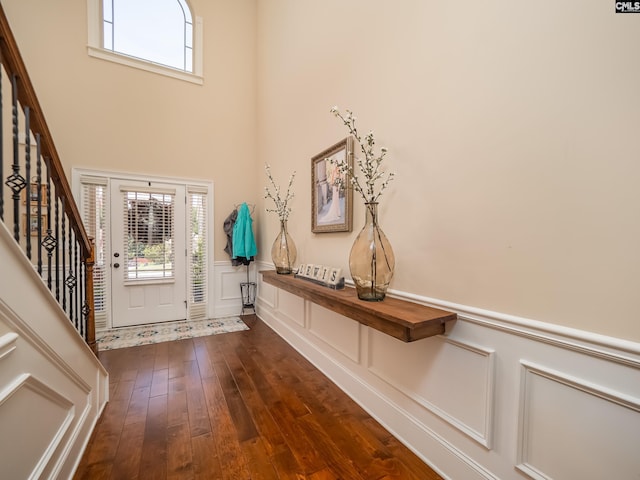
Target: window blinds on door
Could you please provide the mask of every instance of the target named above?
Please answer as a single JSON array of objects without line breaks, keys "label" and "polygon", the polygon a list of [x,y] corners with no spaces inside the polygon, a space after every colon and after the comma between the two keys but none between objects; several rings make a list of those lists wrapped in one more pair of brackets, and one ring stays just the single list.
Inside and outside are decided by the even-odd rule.
[{"label": "window blinds on door", "polygon": [[107,325],[108,297],[106,273],[107,264],[106,257],[108,250],[107,242],[109,238],[108,225],[106,220],[107,184],[107,178],[87,176],[82,176],[80,180],[81,184],[81,208],[84,225],[88,235],[94,239],[94,253],[95,261],[93,273],[94,289],[94,303],[95,325],[97,330],[105,329]]},{"label": "window blinds on door", "polygon": [[130,190],[124,189],[122,193],[125,224],[123,244],[126,248],[123,260],[125,275],[125,281],[171,279],[175,276],[175,248],[174,211],[175,193],[142,189]]},{"label": "window blinds on door", "polygon": [[188,243],[188,289],[188,315],[190,319],[203,319],[207,317],[208,295],[208,266],[207,251],[208,247],[207,230],[207,188],[187,186]]}]

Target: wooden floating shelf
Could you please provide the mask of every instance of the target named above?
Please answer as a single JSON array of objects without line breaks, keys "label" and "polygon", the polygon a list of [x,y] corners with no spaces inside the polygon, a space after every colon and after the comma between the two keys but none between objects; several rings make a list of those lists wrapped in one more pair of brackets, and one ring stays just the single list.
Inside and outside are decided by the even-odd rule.
[{"label": "wooden floating shelf", "polygon": [[367,302],[358,299],[355,289],[350,287],[340,290],[335,290],[296,278],[292,275],[281,275],[272,270],[261,272],[264,282],[310,301],[403,341],[409,342],[444,333],[445,329],[445,322],[455,320],[458,316],[454,313],[391,297],[387,297],[381,302]]}]

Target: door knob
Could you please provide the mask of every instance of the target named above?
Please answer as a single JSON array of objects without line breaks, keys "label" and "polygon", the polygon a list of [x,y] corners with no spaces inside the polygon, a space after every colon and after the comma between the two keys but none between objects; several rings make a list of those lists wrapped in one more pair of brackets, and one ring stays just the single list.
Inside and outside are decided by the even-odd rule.
[{"label": "door knob", "polygon": [[114,255],[114,257],[118,258],[120,255],[118,252],[115,252]]},{"label": "door knob", "polygon": [[119,268],[120,264],[118,263],[114,263],[113,266],[115,268]]}]

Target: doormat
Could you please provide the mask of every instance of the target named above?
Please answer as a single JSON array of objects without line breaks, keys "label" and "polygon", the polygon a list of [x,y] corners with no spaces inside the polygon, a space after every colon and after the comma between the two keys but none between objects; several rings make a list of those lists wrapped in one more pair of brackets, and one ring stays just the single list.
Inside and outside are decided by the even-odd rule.
[{"label": "doormat", "polygon": [[180,321],[130,327],[122,327],[96,332],[96,340],[99,351],[103,351],[178,340],[246,330],[250,329],[238,316],[224,318],[193,321]]}]

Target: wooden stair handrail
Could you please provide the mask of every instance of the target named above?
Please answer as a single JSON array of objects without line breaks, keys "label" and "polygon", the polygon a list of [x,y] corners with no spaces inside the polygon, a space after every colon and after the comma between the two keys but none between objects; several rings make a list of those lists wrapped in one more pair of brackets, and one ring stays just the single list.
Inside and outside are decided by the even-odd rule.
[{"label": "wooden stair handrail", "polygon": [[50,160],[49,164],[52,180],[61,196],[65,198],[65,211],[71,220],[72,226],[82,248],[83,259],[87,260],[92,254],[92,248],[90,240],[85,229],[61,162],[36,94],[2,6],[0,4],[0,54],[6,70],[9,75],[17,75],[18,99],[22,105],[29,105],[31,112],[31,130],[35,133],[39,133],[41,138],[41,148],[42,156]]},{"label": "wooden stair handrail", "polygon": [[88,311],[86,322],[85,339],[93,352],[97,354],[97,349],[95,339],[95,322],[93,280],[94,250],[93,243],[86,231],[77,205],[75,201],[42,109],[34,89],[2,5],[0,3],[0,59],[6,71],[10,78],[16,77],[17,98],[21,105],[30,107],[30,119],[29,130],[40,137],[40,152],[47,166],[50,177],[54,184],[56,196],[63,199],[64,209],[81,251],[81,256],[85,263],[87,279],[86,304]]}]

